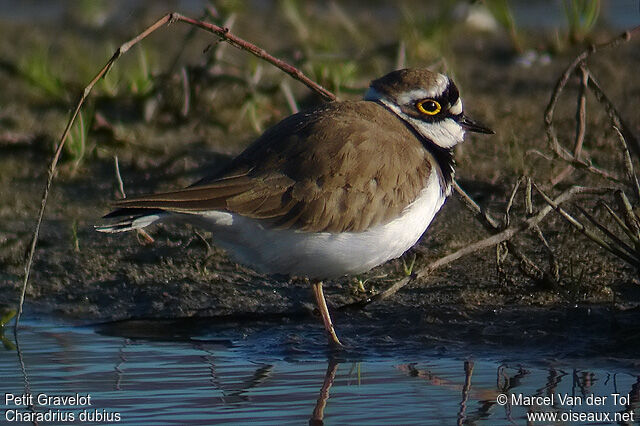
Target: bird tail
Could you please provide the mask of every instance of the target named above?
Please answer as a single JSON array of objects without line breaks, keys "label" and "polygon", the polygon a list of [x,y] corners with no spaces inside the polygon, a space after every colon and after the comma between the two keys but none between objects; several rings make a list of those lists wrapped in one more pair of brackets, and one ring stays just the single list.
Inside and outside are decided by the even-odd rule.
[{"label": "bird tail", "polygon": [[112,233],[124,232],[147,227],[153,223],[163,219],[168,214],[160,209],[132,208],[122,208],[113,211],[102,218],[107,220],[104,224],[96,225],[93,227],[97,232]]}]

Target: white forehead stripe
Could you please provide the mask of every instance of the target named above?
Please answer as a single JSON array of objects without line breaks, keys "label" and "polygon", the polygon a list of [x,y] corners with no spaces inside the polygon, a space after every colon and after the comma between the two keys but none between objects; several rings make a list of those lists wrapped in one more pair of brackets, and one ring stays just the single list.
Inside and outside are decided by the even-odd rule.
[{"label": "white forehead stripe", "polygon": [[441,74],[437,74],[434,84],[428,88],[423,88],[410,91],[398,96],[397,100],[399,104],[407,104],[415,101],[419,99],[438,97],[438,96],[442,95],[447,88],[449,84],[449,80],[447,76]]},{"label": "white forehead stripe", "polygon": [[453,115],[457,115],[461,114],[463,110],[461,98],[458,98],[454,105],[451,106],[449,110]]}]

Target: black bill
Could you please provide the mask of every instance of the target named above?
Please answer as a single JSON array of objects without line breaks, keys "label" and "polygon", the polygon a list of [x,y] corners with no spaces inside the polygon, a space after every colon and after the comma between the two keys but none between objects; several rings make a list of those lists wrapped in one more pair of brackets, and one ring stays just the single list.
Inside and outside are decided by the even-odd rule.
[{"label": "black bill", "polygon": [[480,124],[472,120],[465,116],[461,116],[463,117],[458,121],[461,126],[466,130],[472,132],[488,134],[495,134],[495,132],[487,127]]}]

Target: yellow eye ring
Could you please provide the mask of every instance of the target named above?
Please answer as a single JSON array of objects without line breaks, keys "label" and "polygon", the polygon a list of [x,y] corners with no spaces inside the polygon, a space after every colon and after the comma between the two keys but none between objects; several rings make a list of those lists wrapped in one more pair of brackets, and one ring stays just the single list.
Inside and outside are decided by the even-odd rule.
[{"label": "yellow eye ring", "polygon": [[419,101],[416,105],[417,108],[421,113],[432,116],[438,114],[441,110],[441,104],[436,101],[432,99],[424,99],[426,100]]}]

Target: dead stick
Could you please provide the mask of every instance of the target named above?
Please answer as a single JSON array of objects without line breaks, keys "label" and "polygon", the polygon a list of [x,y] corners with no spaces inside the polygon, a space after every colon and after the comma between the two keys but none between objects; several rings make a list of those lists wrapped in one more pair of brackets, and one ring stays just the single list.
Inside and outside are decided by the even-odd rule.
[{"label": "dead stick", "polygon": [[640,224],[637,216],[633,210],[632,206],[628,198],[625,193],[621,190],[616,190],[614,194],[619,207],[623,213],[623,217],[628,228],[632,230],[637,239],[640,239]]},{"label": "dead stick", "polygon": [[[118,188],[122,199],[126,199],[126,194],[124,188],[124,184],[120,172],[118,158],[116,154],[114,157],[114,165],[117,183],[118,183]],[[140,229],[136,229],[137,235],[142,237],[147,245],[156,242],[144,229],[138,228]]]},{"label": "dead stick", "polygon": [[636,155],[640,155],[640,143],[634,133],[626,123],[611,100],[606,95],[596,80],[590,78],[588,82],[589,87],[596,98],[605,108],[610,119],[612,127],[617,134],[622,147],[624,164],[629,183],[633,188],[637,200],[640,200],[640,185],[633,167],[633,164],[630,153],[630,147],[635,151]]},{"label": "dead stick", "polygon": [[491,231],[499,229],[500,225],[498,221],[486,212],[460,187],[458,183],[454,180],[452,185],[457,195],[461,198],[465,205],[488,230]]},{"label": "dead stick", "polygon": [[[503,222],[504,220],[504,226],[507,227],[510,225],[510,213],[515,197],[520,186],[524,178],[520,176],[516,182],[512,190],[505,209],[504,217]],[[457,187],[456,190],[459,194]]]},{"label": "dead stick", "polygon": [[[578,99],[576,114],[576,131],[573,157],[580,162],[580,159],[586,131],[586,92],[588,85],[589,77],[589,73],[583,61],[580,65],[581,83],[579,88]],[[554,178],[550,181],[553,187],[569,176],[574,169],[572,165],[570,164]]]},{"label": "dead stick", "polygon": [[615,246],[605,241],[579,221],[572,216],[560,206],[560,203],[550,199],[538,186],[534,184],[534,187],[543,198],[548,205],[558,212],[563,219],[564,219],[576,229],[588,238],[606,250],[635,266],[640,266],[640,259],[630,256]]},{"label": "dead stick", "polygon": [[84,89],[68,122],[58,144],[48,169],[47,181],[44,188],[39,211],[24,269],[24,275],[15,326],[17,329],[23,310],[24,301],[40,230],[51,186],[59,159],[71,129],[85,101],[97,82],[106,75],[117,59],[132,47],[163,26],[176,21],[184,22],[206,30],[217,35],[223,40],[235,46],[271,63],[301,82],[328,100],[335,100],[336,96],[308,78],[301,71],[285,62],[274,57],[262,49],[232,34],[228,29],[186,17],[176,13],[170,13],[161,18],[134,38],[121,45],[103,67]]},{"label": "dead stick", "polygon": [[304,84],[328,100],[332,101],[338,99],[335,95],[307,77],[298,69],[287,63],[269,54],[265,50],[234,35],[228,29],[209,23],[192,19],[177,13],[173,13],[166,16],[171,22],[180,21],[193,25],[215,34],[225,41],[236,47],[249,52],[258,57],[272,64],[291,76]]},{"label": "dead stick", "polygon": [[625,138],[619,128],[615,126],[612,127],[617,134],[622,147],[625,166],[626,171],[629,182],[633,189],[636,197],[636,202],[640,202],[640,184],[638,180],[637,174],[635,172],[632,159],[630,153],[628,144]]},{"label": "dead stick", "polygon": [[630,40],[633,34],[640,31],[640,26],[637,26],[621,34],[607,42],[597,45],[593,45],[579,54],[565,70],[557,82],[549,102],[545,111],[545,124],[552,125],[553,113],[558,99],[561,92],[567,83],[569,78],[579,64],[583,62],[591,55],[601,49],[617,46],[619,44]]},{"label": "dead stick", "polygon": [[588,70],[583,62],[580,67],[581,81],[578,98],[577,118],[577,126],[574,147],[574,157],[579,160],[581,155],[583,145],[586,131],[586,92],[590,76]]},{"label": "dead stick", "polygon": [[598,204],[603,206],[616,223],[633,243],[636,248],[636,251],[640,253],[640,239],[626,224],[613,210],[607,203],[602,200],[599,200]]},{"label": "dead stick", "polygon": [[588,213],[585,209],[578,205],[573,206],[578,209],[591,223],[605,235],[619,248],[624,251],[629,255],[633,257],[637,256],[637,252],[630,246],[621,239],[607,228],[596,220],[592,215]]},{"label": "dead stick", "polygon": [[[500,225],[497,220],[492,217],[472,200],[460,186],[454,180],[453,187],[457,194],[463,201],[469,210],[471,210],[483,226],[494,235],[510,225],[508,217],[509,211],[519,184],[522,179],[521,177],[513,190],[507,206],[507,211],[504,225]],[[544,270],[538,267],[536,263],[532,261],[511,241],[505,241],[507,251],[520,262],[520,268],[524,274],[537,280],[547,281],[555,285],[556,283],[553,277],[549,276]],[[527,213],[530,217],[533,213],[532,206],[530,210],[530,177],[524,178],[527,183],[527,192],[529,203],[527,203]]]},{"label": "dead stick", "polygon": [[566,161],[570,162],[574,167],[585,168],[594,173],[599,174],[606,178],[616,180],[614,176],[607,172],[594,167],[590,164],[578,160],[565,148],[559,143],[553,122],[554,111],[561,93],[568,81],[570,77],[575,71],[576,67],[585,62],[588,57],[599,50],[606,48],[617,46],[619,44],[630,40],[633,34],[640,31],[640,26],[637,26],[632,29],[625,32],[607,42],[597,45],[593,45],[579,54],[568,66],[557,81],[545,111],[544,116],[545,129],[547,134],[547,138],[551,148],[557,155]]},{"label": "dead stick", "polygon": [[117,183],[118,183],[118,187],[120,194],[123,199],[126,198],[126,194],[124,188],[124,184],[121,176],[119,167],[119,163],[117,155],[114,155],[114,165]]},{"label": "dead stick", "polygon": [[624,137],[636,155],[640,156],[640,143],[634,133],[618,111],[613,103],[606,95],[596,80],[595,80],[592,75],[588,82],[588,86],[598,101],[604,106],[613,126],[619,128]]}]

